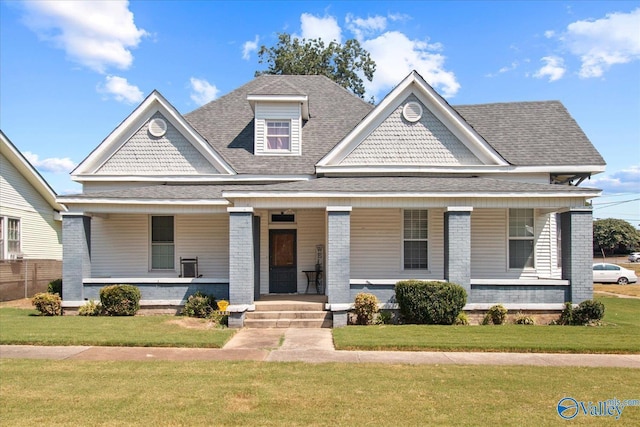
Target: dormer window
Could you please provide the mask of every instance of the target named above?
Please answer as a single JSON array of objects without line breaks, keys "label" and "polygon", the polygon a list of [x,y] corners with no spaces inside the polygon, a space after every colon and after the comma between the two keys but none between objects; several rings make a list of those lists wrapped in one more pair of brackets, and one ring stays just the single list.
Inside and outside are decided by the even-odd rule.
[{"label": "dormer window", "polygon": [[290,151],[291,147],[291,142],[290,121],[277,121],[267,120],[266,123],[267,129],[266,133],[267,145],[266,150],[282,151]]}]

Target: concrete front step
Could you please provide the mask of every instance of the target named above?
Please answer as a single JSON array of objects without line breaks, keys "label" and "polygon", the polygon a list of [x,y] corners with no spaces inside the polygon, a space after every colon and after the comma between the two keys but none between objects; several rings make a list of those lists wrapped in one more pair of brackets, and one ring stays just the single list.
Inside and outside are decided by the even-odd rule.
[{"label": "concrete front step", "polygon": [[244,324],[245,327],[252,328],[332,328],[333,324],[332,319],[256,319],[246,318]]},{"label": "concrete front step", "polygon": [[318,320],[331,319],[331,313],[327,311],[255,311],[246,313],[246,319],[259,320],[288,319],[293,319],[297,320],[306,319],[314,319]]},{"label": "concrete front step", "polygon": [[324,303],[308,302],[295,302],[273,301],[264,302],[260,301],[255,301],[255,310],[260,312],[269,311],[293,311],[297,312],[306,311],[324,311]]}]

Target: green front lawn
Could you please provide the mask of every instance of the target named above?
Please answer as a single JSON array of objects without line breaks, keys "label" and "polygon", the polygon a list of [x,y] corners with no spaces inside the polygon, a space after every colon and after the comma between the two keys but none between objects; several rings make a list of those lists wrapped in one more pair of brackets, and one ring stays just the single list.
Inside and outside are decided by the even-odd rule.
[{"label": "green front lawn", "polygon": [[[231,426],[248,425],[265,426],[456,425],[464,426],[501,425],[542,426],[568,423],[557,415],[557,403],[565,397],[593,403],[613,399],[637,399],[640,369],[490,366],[426,366],[359,364],[321,364],[242,362],[98,362],[15,360],[2,359],[0,364],[0,417],[4,426],[127,425],[156,426],[201,425]],[[640,425],[640,407],[626,407],[620,418],[578,415],[570,425]]]},{"label": "green front lawn", "polygon": [[67,345],[130,346],[159,347],[203,347],[218,348],[223,346],[236,331],[228,329],[216,329],[204,320],[172,316],[96,317],[70,316],[58,316],[50,317],[38,316],[38,311],[13,308],[0,308],[0,344]]},{"label": "green front lawn", "polygon": [[452,326],[416,325],[351,326],[335,329],[333,335],[336,348],[342,350],[398,350],[421,351],[429,350],[442,351],[548,352],[585,353],[640,353],[640,299],[625,299],[613,297],[597,298],[605,304],[604,326],[593,327],[573,326],[535,326],[513,325],[491,326]]}]

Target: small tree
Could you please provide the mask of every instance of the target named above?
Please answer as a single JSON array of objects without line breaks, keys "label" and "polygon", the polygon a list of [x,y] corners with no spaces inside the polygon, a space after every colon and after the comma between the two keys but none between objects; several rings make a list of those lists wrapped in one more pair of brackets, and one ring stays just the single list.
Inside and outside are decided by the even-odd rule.
[{"label": "small tree", "polygon": [[605,254],[613,254],[614,250],[622,246],[626,249],[632,250],[640,246],[640,231],[636,230],[631,224],[626,221],[619,219],[609,218],[594,221],[593,226],[593,240],[594,250],[601,250]]},{"label": "small tree", "polygon": [[259,63],[268,63],[268,70],[256,71],[256,76],[265,74],[288,75],[324,75],[360,97],[364,97],[365,90],[363,81],[359,74],[360,71],[368,81],[372,81],[376,66],[369,53],[360,44],[356,39],[351,39],[342,44],[332,41],[327,45],[320,39],[298,39],[286,33],[279,33],[278,38],[278,43],[272,47],[261,46],[258,52]]}]

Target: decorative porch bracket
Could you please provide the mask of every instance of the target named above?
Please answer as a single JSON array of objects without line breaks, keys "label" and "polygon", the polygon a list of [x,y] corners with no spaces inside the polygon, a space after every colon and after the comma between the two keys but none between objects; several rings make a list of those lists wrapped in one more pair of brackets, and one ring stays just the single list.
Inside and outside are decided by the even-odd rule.
[{"label": "decorative porch bracket", "polygon": [[562,241],[561,245],[562,255],[562,278],[570,281],[570,301],[575,305],[585,300],[593,298],[593,274],[592,270],[593,258],[593,218],[591,208],[578,208],[561,213],[561,227]]},{"label": "decorative porch bracket", "polygon": [[[351,303],[350,284],[350,215],[352,208],[349,206],[340,206],[336,207],[326,206],[327,216],[327,248],[326,285],[328,302],[331,307],[337,307],[344,306]],[[346,326],[348,313],[346,310],[333,310],[333,326],[336,327]]]},{"label": "decorative porch bracket", "polygon": [[465,289],[469,299],[471,295],[471,287],[470,283],[471,275],[471,228],[470,217],[473,207],[448,207],[444,215],[444,274],[447,281],[458,284]]},{"label": "decorative porch bracket", "polygon": [[63,255],[63,297],[66,302],[82,303],[84,298],[83,285],[83,278],[87,278],[91,277],[91,217],[80,214],[63,214],[62,229]]},{"label": "decorative porch bracket", "polygon": [[228,207],[229,217],[229,294],[230,304],[229,327],[235,328],[243,327],[246,309],[254,304],[254,283],[253,208],[247,207]]}]

